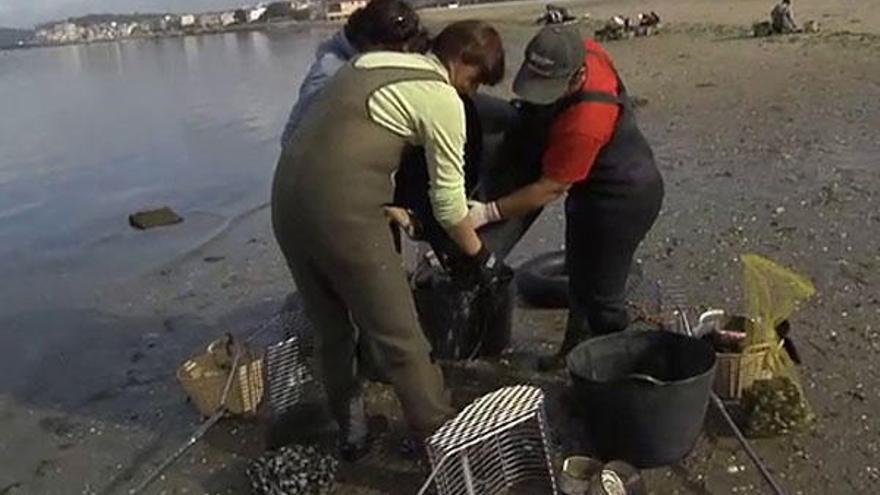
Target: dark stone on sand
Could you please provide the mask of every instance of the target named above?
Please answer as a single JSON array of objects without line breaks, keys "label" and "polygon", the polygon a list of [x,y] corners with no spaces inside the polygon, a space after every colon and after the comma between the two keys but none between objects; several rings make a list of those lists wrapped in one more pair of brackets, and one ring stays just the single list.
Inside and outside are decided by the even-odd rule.
[{"label": "dark stone on sand", "polygon": [[207,263],[215,263],[221,261],[225,259],[225,256],[208,256],[204,258],[203,257],[203,261]]},{"label": "dark stone on sand", "polygon": [[161,208],[139,212],[129,215],[129,222],[132,227],[143,230],[161,226],[173,225],[182,222],[183,218],[176,213],[171,208],[166,206]]}]

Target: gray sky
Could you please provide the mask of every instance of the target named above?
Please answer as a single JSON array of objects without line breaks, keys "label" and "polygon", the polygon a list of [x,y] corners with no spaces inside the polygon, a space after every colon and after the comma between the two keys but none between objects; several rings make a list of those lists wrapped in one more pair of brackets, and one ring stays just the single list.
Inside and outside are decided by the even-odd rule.
[{"label": "gray sky", "polygon": [[38,23],[91,13],[127,13],[136,11],[143,12],[176,12],[197,11],[203,9],[231,7],[257,3],[261,0],[72,0],[0,0],[0,26],[9,27],[30,27]]}]

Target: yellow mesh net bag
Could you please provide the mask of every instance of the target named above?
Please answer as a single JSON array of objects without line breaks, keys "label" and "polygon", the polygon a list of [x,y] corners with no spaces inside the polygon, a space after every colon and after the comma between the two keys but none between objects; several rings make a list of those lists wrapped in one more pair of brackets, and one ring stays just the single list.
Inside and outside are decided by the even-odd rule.
[{"label": "yellow mesh net bag", "polygon": [[746,433],[755,437],[775,436],[804,429],[812,423],[814,416],[805,396],[792,359],[784,348],[776,329],[804,302],[815,294],[815,287],[808,279],[764,257],[753,254],[741,255],[746,312],[752,323],[748,329],[745,348],[764,347],[768,349],[757,379],[744,393],[742,402],[747,418]]}]

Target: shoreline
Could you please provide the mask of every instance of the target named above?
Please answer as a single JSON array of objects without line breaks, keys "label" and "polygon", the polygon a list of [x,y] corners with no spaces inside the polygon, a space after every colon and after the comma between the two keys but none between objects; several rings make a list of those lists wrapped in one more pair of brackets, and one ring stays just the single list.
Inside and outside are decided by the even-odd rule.
[{"label": "shoreline", "polygon": [[[600,26],[613,15],[632,14],[643,11],[658,10],[664,25],[663,31],[689,29],[713,29],[717,31],[745,35],[751,34],[751,23],[765,19],[759,15],[752,16],[750,21],[741,13],[754,11],[749,7],[766,3],[762,0],[747,0],[736,8],[720,9],[698,22],[678,20],[679,15],[687,16],[688,6],[705,4],[709,0],[692,0],[681,2],[672,10],[668,9],[668,1],[656,0],[641,2],[634,0],[624,0],[612,6],[601,0],[562,0],[552,3],[574,9],[581,25]],[[338,27],[344,25],[345,20],[286,20],[256,24],[235,25],[218,29],[195,29],[187,31],[182,30],[145,36],[140,35],[109,40],[38,44],[2,47],[0,51],[8,51],[71,46],[83,46],[155,39],[197,37],[242,32]],[[425,7],[417,9],[429,25],[473,16],[481,18],[491,17],[492,13],[502,13],[506,23],[511,23],[511,17],[519,17],[516,21],[529,23],[533,26],[541,7],[547,3],[540,0],[499,0],[461,5],[455,8],[441,7]],[[811,36],[826,37],[880,37],[880,27],[875,23],[854,22],[863,13],[855,11],[847,22],[826,24],[831,15],[824,13],[815,16],[822,24],[821,32]],[[867,29],[853,30],[854,26]],[[813,9],[806,9],[809,15]],[[524,9],[533,9],[525,13]]]},{"label": "shoreline", "polygon": [[[134,35],[121,38],[90,41],[79,41],[55,43],[27,43],[23,45],[0,47],[0,51],[9,50],[17,50],[66,46],[73,46],[123,42],[133,40],[141,40],[213,35],[240,32],[261,31],[277,29],[284,29],[341,26],[345,24],[345,19],[337,20],[291,20],[269,21],[260,23],[244,24],[238,24],[212,29],[195,28],[191,29],[170,31],[148,35]],[[446,10],[468,10],[482,8],[504,8],[514,4],[526,4],[541,3],[537,0],[489,0],[480,3],[464,5],[454,9],[446,7],[431,7],[417,8],[418,13],[424,12],[429,14]],[[572,0],[562,0],[566,3]]]},{"label": "shoreline", "polygon": [[308,29],[318,27],[333,27],[343,25],[338,21],[292,21],[274,22],[257,25],[240,25],[219,29],[183,31],[179,31],[156,34],[148,36],[138,35],[122,38],[102,40],[59,43],[31,44],[22,46],[13,46],[0,48],[0,51],[6,51],[75,46],[86,46],[149,40],[209,36],[245,32],[280,30],[294,30],[298,28]]}]

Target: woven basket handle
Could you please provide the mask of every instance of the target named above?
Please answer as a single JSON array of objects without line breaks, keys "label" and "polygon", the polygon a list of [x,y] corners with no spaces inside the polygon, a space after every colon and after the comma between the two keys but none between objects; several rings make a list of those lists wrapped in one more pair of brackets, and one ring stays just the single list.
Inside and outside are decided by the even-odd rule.
[{"label": "woven basket handle", "polygon": [[214,363],[218,368],[223,369],[229,367],[234,358],[236,350],[236,343],[233,336],[227,332],[224,336],[210,343],[207,348],[207,353],[211,356]]}]

